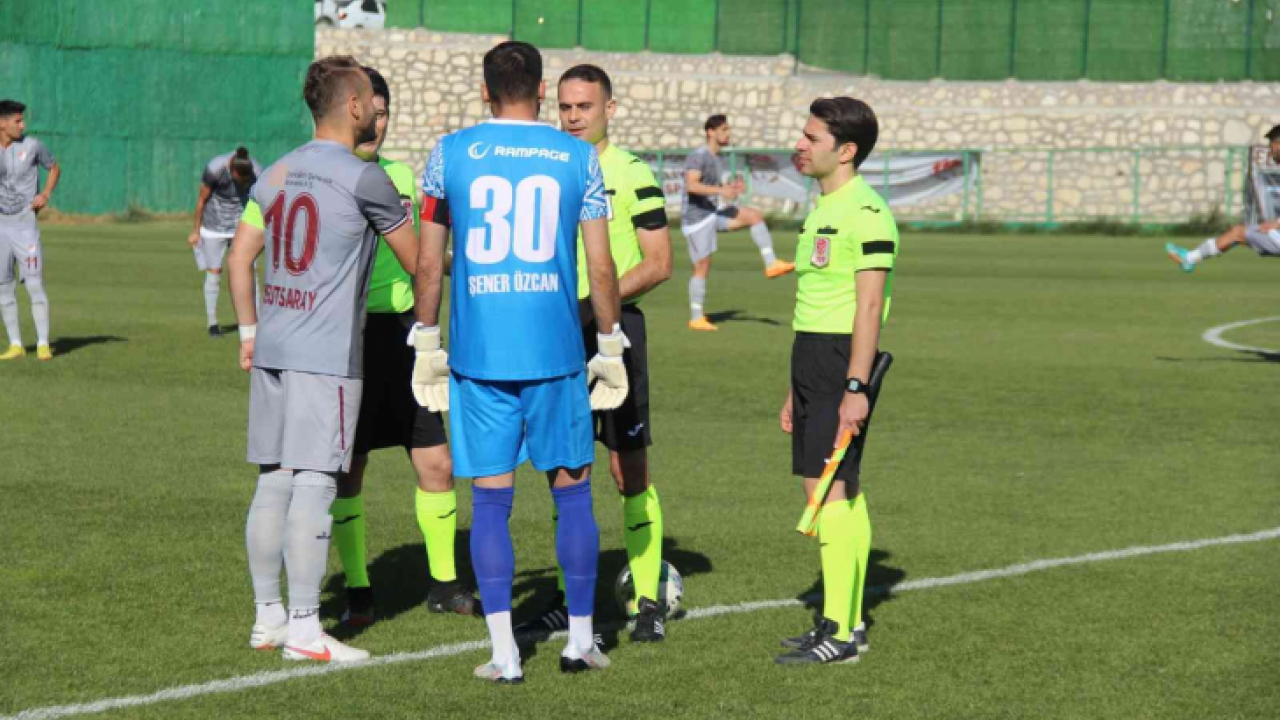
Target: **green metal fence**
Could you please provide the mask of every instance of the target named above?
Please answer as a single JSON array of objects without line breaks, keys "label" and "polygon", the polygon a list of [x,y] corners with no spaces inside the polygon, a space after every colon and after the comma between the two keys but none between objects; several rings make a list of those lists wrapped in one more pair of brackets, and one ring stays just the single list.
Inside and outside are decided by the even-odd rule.
[{"label": "green metal fence", "polygon": [[389,0],[389,24],[396,27],[424,27],[445,31],[503,34],[549,48],[581,47],[601,51],[769,55],[790,53],[807,65],[893,79],[995,80],[999,79],[1137,81],[1280,80],[1280,0]]},{"label": "green metal fence", "polygon": [[308,0],[245,2],[241,0],[112,0],[103,3],[78,0],[0,0],[0,96],[26,102],[28,133],[46,141],[65,171],[53,204],[64,212],[95,214],[118,212],[134,207],[163,213],[192,208],[201,170],[209,158],[244,144],[264,165],[307,139],[311,124],[301,97],[302,79],[314,53],[313,3]]}]

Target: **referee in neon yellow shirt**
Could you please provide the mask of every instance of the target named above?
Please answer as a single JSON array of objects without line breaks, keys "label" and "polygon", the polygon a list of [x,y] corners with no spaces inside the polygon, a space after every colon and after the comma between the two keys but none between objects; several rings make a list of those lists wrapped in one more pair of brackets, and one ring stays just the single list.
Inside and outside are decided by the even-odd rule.
[{"label": "referee in neon yellow shirt", "polygon": [[[624,403],[614,411],[595,413],[596,439],[609,449],[611,471],[622,497],[626,551],[636,590],[636,619],[631,635],[632,641],[655,642],[665,639],[665,621],[658,593],[662,564],[663,519],[657,491],[650,481],[647,450],[651,442],[645,318],[638,301],[671,276],[672,264],[664,196],[648,164],[609,142],[608,124],[617,109],[609,76],[595,65],[578,65],[563,73],[558,84],[559,116],[562,130],[597,147],[609,207],[609,232],[611,253],[618,272],[622,303],[621,326],[632,346],[623,353],[630,390]],[[555,631],[567,626],[567,614],[562,597],[520,630]],[[589,293],[581,234],[578,245],[579,297],[582,301]],[[592,318],[584,328],[586,358],[594,357],[597,329]]]},{"label": "referee in neon yellow shirt", "polygon": [[[350,472],[338,480],[338,494],[331,509],[333,542],[343,564],[347,594],[347,608],[342,617],[344,623],[359,626],[374,622],[375,614],[373,592],[367,570],[365,509],[362,491],[364,473],[371,450],[396,447],[406,450],[418,482],[413,504],[424,540],[432,582],[428,591],[428,610],[472,615],[478,602],[458,580],[455,563],[457,505],[443,416],[419,406],[410,389],[415,352],[405,342],[414,321],[412,277],[399,265],[386,242],[379,238],[370,282],[364,340],[364,387]],[[373,87],[377,138],[356,148],[356,154],[366,160],[377,161],[391,179],[416,226],[419,218],[414,171],[407,165],[379,156],[389,125],[391,92],[384,78],[374,68],[365,67]]]},{"label": "referee in neon yellow shirt", "polygon": [[817,180],[821,194],[800,232],[796,257],[797,291],[791,371],[791,388],[780,414],[781,429],[792,435],[793,473],[804,478],[806,498],[816,485],[837,438],[847,429],[856,437],[839,469],[818,518],[825,608],[809,632],[782,642],[790,651],[778,657],[778,664],[816,664],[854,662],[866,647],[861,607],[872,534],[864,496],[860,491],[859,474],[870,410],[867,385],[877,352],[881,327],[888,315],[899,236],[893,216],[885,202],[857,172],[878,138],[878,122],[870,107],[858,99],[839,97],[814,101],[797,150],[799,171]]}]

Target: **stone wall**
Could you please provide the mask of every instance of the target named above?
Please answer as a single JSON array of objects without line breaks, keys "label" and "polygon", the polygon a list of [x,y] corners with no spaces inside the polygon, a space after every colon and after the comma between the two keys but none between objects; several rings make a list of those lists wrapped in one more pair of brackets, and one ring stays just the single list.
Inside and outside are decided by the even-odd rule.
[{"label": "stone wall", "polygon": [[[1227,148],[1262,143],[1261,134],[1280,121],[1280,84],[1256,83],[1214,84],[1148,84],[987,82],[893,82],[797,67],[791,56],[757,57],[601,53],[576,50],[549,50],[544,53],[549,94],[560,72],[579,62],[597,63],[612,75],[619,107],[610,135],[621,146],[635,150],[682,149],[700,145],[704,117],[719,112],[729,115],[737,147],[788,148],[795,144],[813,98],[826,95],[852,95],[866,100],[876,111],[881,123],[879,151],[974,149],[982,151],[982,218],[987,220],[1096,217],[1174,220],[1214,210],[1238,214],[1245,152],[1228,153]],[[420,29],[373,31],[318,30],[316,55],[351,54],[381,70],[393,88],[393,122],[385,153],[421,169],[437,136],[475,124],[488,115],[479,97],[481,55],[504,37],[449,34]],[[542,119],[555,123],[555,104],[546,102]],[[956,217],[962,206],[953,200],[942,209]],[[938,209],[904,208],[901,215]]]}]

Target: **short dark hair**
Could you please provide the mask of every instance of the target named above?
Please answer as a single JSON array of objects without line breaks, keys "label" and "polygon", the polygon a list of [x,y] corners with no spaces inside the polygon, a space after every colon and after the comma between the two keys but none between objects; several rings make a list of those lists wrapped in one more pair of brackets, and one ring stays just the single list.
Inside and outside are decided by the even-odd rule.
[{"label": "short dark hair", "polygon": [[363,74],[363,70],[357,61],[350,55],[325,57],[312,63],[308,68],[304,84],[304,99],[314,118],[318,120],[326,116],[332,109],[333,105],[343,99],[353,89],[357,73]]},{"label": "short dark hair", "polygon": [[834,138],[837,147],[846,143],[854,143],[856,147],[854,167],[858,169],[874,148],[878,138],[878,121],[873,111],[865,102],[849,97],[836,97],[815,100],[810,107],[811,115],[824,123]]},{"label": "short dark hair", "polygon": [[26,105],[16,100],[5,99],[0,101],[0,117],[7,117],[19,114],[24,113],[26,109]]},{"label": "short dark hair", "polygon": [[528,43],[517,41],[506,41],[490,49],[483,57],[483,77],[491,102],[498,104],[536,100],[543,73],[542,57],[536,47]]},{"label": "short dark hair", "polygon": [[369,66],[363,66],[363,70],[369,78],[372,85],[373,95],[383,97],[389,107],[391,103],[391,93],[387,82],[380,72],[374,68]]},{"label": "short dark hair", "polygon": [[708,117],[704,124],[704,132],[705,132],[717,129],[729,123],[725,114],[715,114]]},{"label": "short dark hair", "polygon": [[1266,133],[1265,138],[1270,141],[1274,141],[1280,138],[1280,124],[1273,127]]},{"label": "short dark hair", "polygon": [[229,170],[234,175],[245,178],[249,178],[251,182],[256,178],[253,162],[246,147],[240,146],[236,148],[229,162]]},{"label": "short dark hair", "polygon": [[566,71],[559,79],[559,85],[569,80],[578,80],[601,85],[606,100],[611,100],[613,91],[611,81],[607,73],[601,68],[592,64],[579,64]]}]

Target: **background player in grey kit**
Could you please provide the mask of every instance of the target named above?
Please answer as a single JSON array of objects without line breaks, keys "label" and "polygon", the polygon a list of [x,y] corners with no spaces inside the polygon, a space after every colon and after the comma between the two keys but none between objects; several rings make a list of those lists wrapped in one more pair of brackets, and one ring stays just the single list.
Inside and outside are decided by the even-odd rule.
[{"label": "background player in grey kit", "polygon": [[220,337],[221,333],[217,319],[217,305],[220,287],[220,279],[227,242],[232,238],[249,197],[249,191],[262,169],[259,163],[251,158],[246,148],[240,146],[233,152],[220,155],[209,161],[203,171],[195,211],[196,225],[186,240],[195,251],[198,267],[206,272],[204,287],[208,330],[210,337]]},{"label": "background player in grey kit", "polygon": [[[347,646],[324,633],[318,620],[320,587],[325,573],[337,476],[349,470],[362,389],[362,340],[364,316],[377,235],[381,234],[408,272],[416,270],[417,242],[410,219],[386,171],[353,155],[354,146],[375,138],[375,117],[370,79],[352,57],[327,57],[309,66],[303,93],[315,121],[315,138],[269,167],[257,181],[236,234],[228,262],[232,296],[241,327],[240,366],[251,373],[248,461],[259,465],[260,475],[246,524],[246,542],[257,610],[249,645],[257,650],[283,646],[285,659],[346,662],[367,659],[370,653]],[[260,334],[253,294],[253,261],[266,248]],[[289,614],[281,606],[280,574],[283,564],[289,583]]]},{"label": "background player in grey kit", "polygon": [[[48,202],[62,171],[49,150],[39,139],[25,136],[25,104],[12,100],[0,100],[0,313],[9,337],[9,348],[0,355],[0,360],[12,360],[25,355],[19,325],[14,267],[15,263],[29,295],[37,334],[37,354],[40,360],[51,360],[52,352],[49,343],[49,307],[43,284],[43,255],[36,215]],[[40,166],[50,171],[44,192],[38,192]]]},{"label": "background player in grey kit", "polygon": [[704,124],[705,145],[691,153],[686,159],[684,173],[685,191],[682,209],[682,231],[687,241],[694,272],[689,285],[691,316],[689,329],[712,332],[719,329],[705,317],[703,308],[712,256],[717,248],[717,233],[749,228],[752,240],[761,253],[766,278],[776,278],[794,271],[795,263],[779,260],[774,253],[771,236],[760,211],[752,207],[742,207],[731,204],[744,190],[743,181],[727,177],[719,156],[721,149],[731,144],[731,133],[728,121],[724,115],[711,115]]}]

